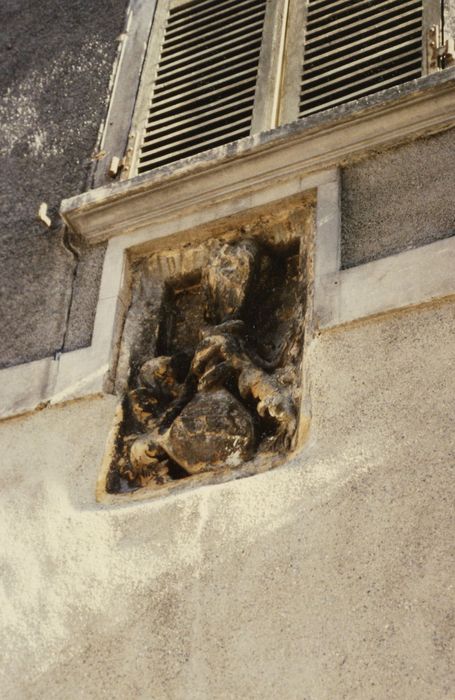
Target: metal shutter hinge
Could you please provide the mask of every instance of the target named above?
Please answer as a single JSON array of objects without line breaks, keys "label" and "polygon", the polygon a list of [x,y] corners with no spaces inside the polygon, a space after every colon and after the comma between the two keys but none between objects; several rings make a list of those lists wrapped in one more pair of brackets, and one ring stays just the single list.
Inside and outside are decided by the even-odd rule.
[{"label": "metal shutter hinge", "polygon": [[120,159],[118,156],[114,156],[111,160],[108,171],[108,175],[112,178],[114,178],[118,176],[122,168]]},{"label": "metal shutter hinge", "polygon": [[455,61],[455,45],[454,40],[451,36],[442,43],[441,36],[441,28],[437,25],[432,25],[428,31],[428,48],[427,52],[428,60],[428,72],[430,73],[449,66],[453,65]]},{"label": "metal shutter hinge", "polygon": [[133,145],[135,137],[135,133],[131,133],[128,138],[128,146],[125,155],[121,160],[118,156],[114,156],[111,160],[109,168],[108,173],[111,178],[115,178],[121,174],[123,177],[127,176],[131,166],[131,162],[134,149],[133,150]]},{"label": "metal shutter hinge", "polygon": [[129,153],[125,157],[121,159],[115,155],[111,160],[108,172],[109,176],[114,179],[120,175],[120,173],[125,173],[129,171]]}]

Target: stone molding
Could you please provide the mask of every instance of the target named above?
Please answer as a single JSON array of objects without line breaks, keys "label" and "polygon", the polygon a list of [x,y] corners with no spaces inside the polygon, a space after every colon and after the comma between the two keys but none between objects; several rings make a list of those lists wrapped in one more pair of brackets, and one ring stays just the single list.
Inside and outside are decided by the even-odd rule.
[{"label": "stone molding", "polygon": [[112,390],[112,369],[115,365],[116,351],[128,302],[128,271],[130,258],[151,250],[210,234],[209,227],[228,217],[312,190],[317,190],[317,209],[315,239],[314,323],[321,331],[387,312],[455,295],[455,238],[447,239],[346,270],[340,270],[340,182],[337,167],[373,148],[382,148],[455,126],[455,69],[359,102],[357,106],[348,106],[232,145],[153,173],[84,194],[62,203],[62,212],[69,227],[92,243],[108,239],[91,347],[5,369],[0,371],[1,418],[10,417],[48,405],[97,394]]},{"label": "stone molding", "polygon": [[97,243],[127,233],[143,230],[174,217],[215,206],[221,202],[269,187],[271,183],[280,182],[339,166],[367,154],[455,126],[455,68],[441,72],[264,133],[244,139],[119,183],[93,190],[62,202],[61,213],[69,227],[89,243]]}]

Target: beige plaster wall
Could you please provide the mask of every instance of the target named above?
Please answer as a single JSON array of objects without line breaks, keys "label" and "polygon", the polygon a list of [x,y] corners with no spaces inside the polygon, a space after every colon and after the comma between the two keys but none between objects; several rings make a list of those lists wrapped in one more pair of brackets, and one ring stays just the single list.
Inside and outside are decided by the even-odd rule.
[{"label": "beige plaster wall", "polygon": [[453,417],[455,405],[455,305],[452,301],[338,329],[313,341],[309,358],[313,417],[311,440],[300,456],[274,472],[153,502],[108,508],[94,504],[95,482],[115,403],[112,398],[82,401],[0,424],[1,493],[1,599],[2,699],[82,699],[213,700],[220,699],[351,700],[436,700],[455,697],[453,662],[454,630],[453,504],[455,449]]}]

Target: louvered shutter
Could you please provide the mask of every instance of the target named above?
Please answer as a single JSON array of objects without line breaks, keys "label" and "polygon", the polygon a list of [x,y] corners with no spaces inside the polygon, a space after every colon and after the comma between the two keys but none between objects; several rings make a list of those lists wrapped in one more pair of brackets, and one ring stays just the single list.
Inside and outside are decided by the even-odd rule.
[{"label": "louvered shutter", "polygon": [[430,22],[440,22],[440,0],[292,0],[290,39],[299,58],[289,66],[285,84],[282,118],[284,122],[307,116],[420,77],[425,71],[426,32]]},{"label": "louvered shutter", "polygon": [[[143,173],[155,168],[236,140],[272,126],[268,106],[270,86],[266,78],[274,72],[277,57],[271,55],[264,43],[265,37],[270,41],[276,32],[275,22],[280,16],[278,0],[161,0],[153,30],[153,40],[141,90],[142,104],[138,107],[139,116],[136,120],[138,135],[133,173]],[[276,84],[277,77],[270,82]]]},{"label": "louvered shutter", "polygon": [[159,0],[135,111],[126,167],[122,177],[138,174],[295,120],[419,77],[432,69],[427,56],[429,27],[441,25],[441,0]]}]

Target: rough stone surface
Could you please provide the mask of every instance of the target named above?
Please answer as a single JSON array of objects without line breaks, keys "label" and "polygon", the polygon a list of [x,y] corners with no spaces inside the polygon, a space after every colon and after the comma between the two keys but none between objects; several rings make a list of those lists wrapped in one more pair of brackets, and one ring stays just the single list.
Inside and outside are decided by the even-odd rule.
[{"label": "rough stone surface", "polygon": [[347,268],[450,236],[455,234],[455,201],[453,197],[455,186],[455,171],[453,167],[455,156],[455,130],[431,138],[420,140],[376,156],[345,168],[342,173],[342,267]]},{"label": "rough stone surface", "polygon": [[76,288],[69,330],[65,329],[75,264],[74,256],[64,247],[62,233],[57,226],[50,232],[35,221],[40,202],[47,201],[54,221],[61,199],[81,192],[86,188],[99,127],[105,113],[109,81],[117,48],[116,38],[123,28],[126,0],[104,0],[94,3],[90,0],[44,0],[38,3],[28,0],[6,0],[1,3],[0,74],[1,172],[0,176],[1,252],[0,282],[2,315],[0,354],[1,366],[7,366],[49,355],[61,348],[66,334],[66,349],[89,345],[102,257],[101,251],[81,253],[81,263],[76,275]]},{"label": "rough stone surface", "polygon": [[208,464],[212,467],[230,465],[235,467],[252,457],[254,450],[254,426],[252,417],[239,401],[224,388],[210,392],[197,394],[178,417],[170,429],[169,444],[172,456],[191,474],[206,470]]},{"label": "rough stone surface", "polygon": [[93,490],[115,406],[114,398],[82,401],[0,424],[2,465],[1,524],[2,697],[6,700],[130,698],[162,700],[276,700],[441,700],[454,697],[454,625],[453,499],[455,458],[453,436],[455,303],[404,312],[322,335],[312,345],[308,356],[313,418],[310,441],[303,452],[282,468],[249,478],[160,500],[123,507],[96,507]]}]

